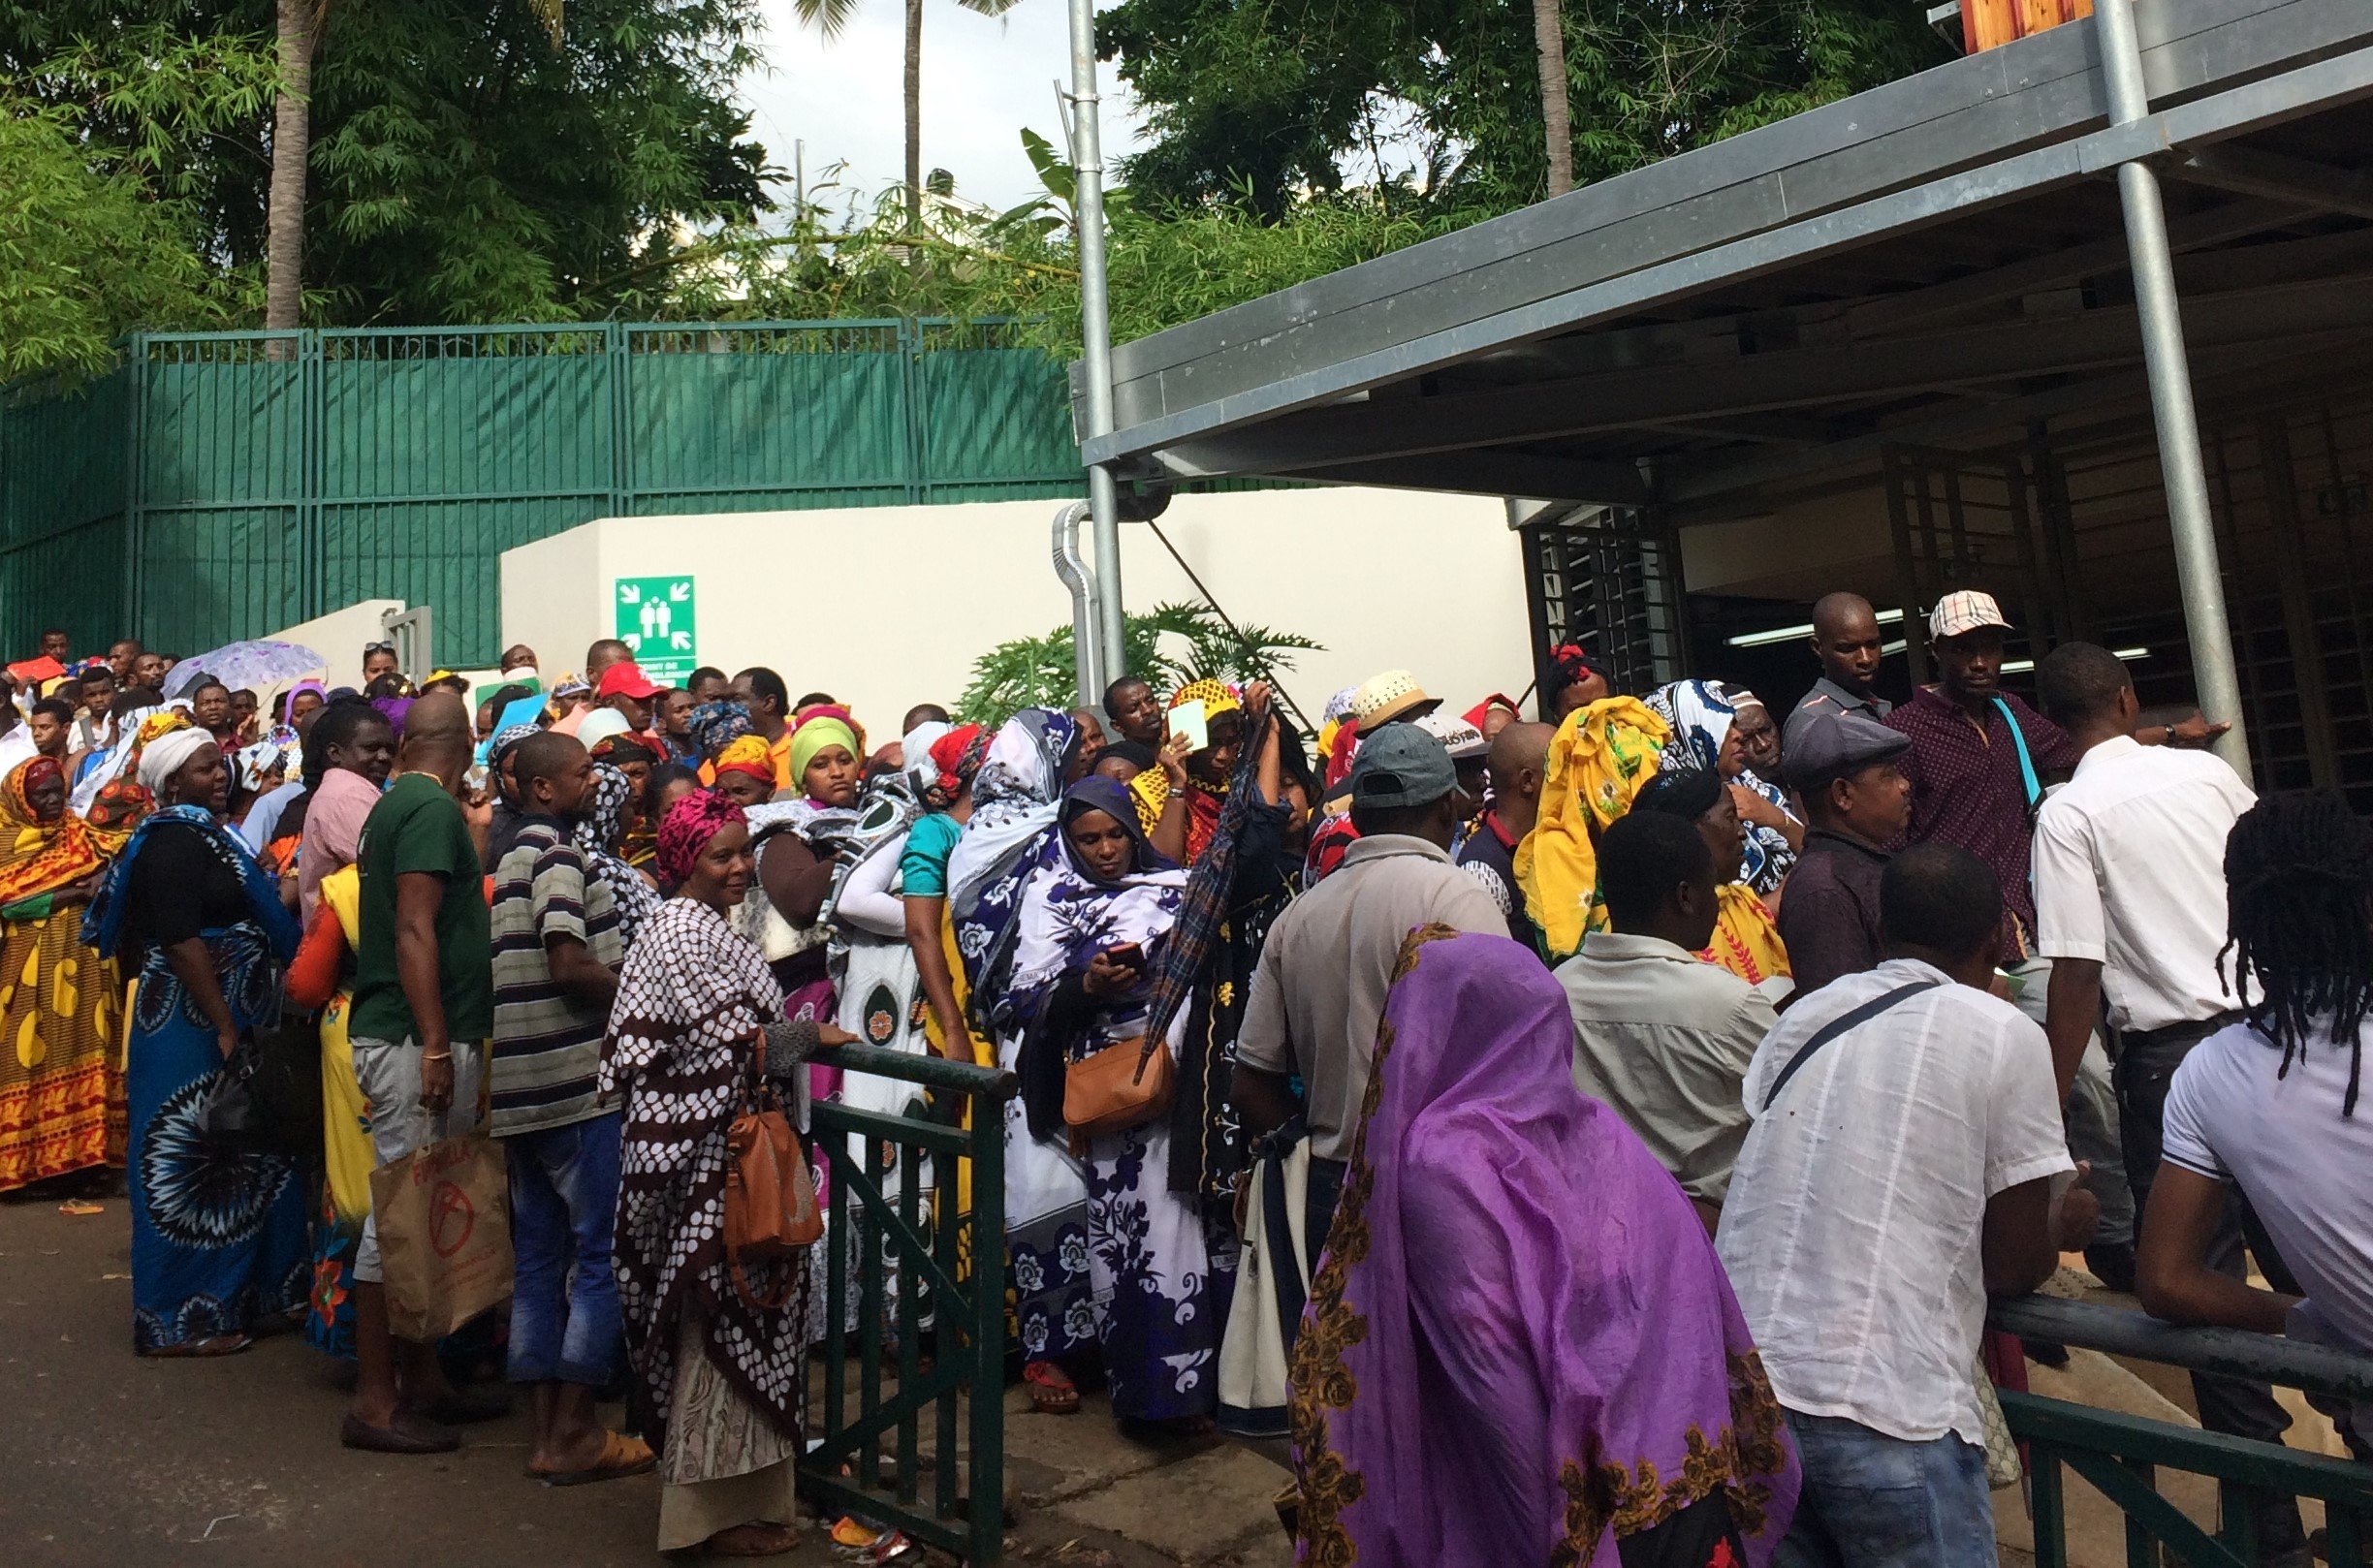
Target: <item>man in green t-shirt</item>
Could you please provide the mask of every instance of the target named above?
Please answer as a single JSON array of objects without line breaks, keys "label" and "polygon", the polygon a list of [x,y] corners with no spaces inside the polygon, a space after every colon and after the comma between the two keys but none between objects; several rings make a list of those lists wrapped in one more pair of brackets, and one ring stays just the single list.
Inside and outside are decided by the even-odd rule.
[{"label": "man in green t-shirt", "polygon": [[[364,825],[358,852],[360,928],[351,1030],[354,1070],[368,1108],[375,1160],[383,1165],[407,1157],[431,1142],[472,1131],[481,1124],[486,1043],[493,1030],[490,923],[478,853],[456,795],[471,758],[470,715],[460,697],[441,690],[416,701],[406,717],[396,774]],[[396,1343],[390,1330],[374,1216],[366,1220],[355,1266],[358,1384],[340,1437],[348,1447],[398,1454],[443,1453],[459,1445],[449,1424],[501,1415],[503,1403],[457,1392],[444,1378],[431,1344]]]}]

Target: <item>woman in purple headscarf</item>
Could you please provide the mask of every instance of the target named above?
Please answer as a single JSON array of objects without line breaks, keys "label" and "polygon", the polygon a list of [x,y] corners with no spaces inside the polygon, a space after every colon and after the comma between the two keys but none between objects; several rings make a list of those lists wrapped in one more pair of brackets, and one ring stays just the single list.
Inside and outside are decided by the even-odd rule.
[{"label": "woman in purple headscarf", "polygon": [[1768,1562],[1793,1513],[1799,1478],[1781,1416],[1725,1277],[1687,1198],[1618,1117],[1570,1083],[1571,1024],[1564,992],[1529,951],[1506,939],[1429,926],[1412,933],[1398,962],[1341,1205],[1315,1272],[1290,1372],[1299,1563],[1384,1568],[1504,1562],[1620,1568],[1744,1568]]}]

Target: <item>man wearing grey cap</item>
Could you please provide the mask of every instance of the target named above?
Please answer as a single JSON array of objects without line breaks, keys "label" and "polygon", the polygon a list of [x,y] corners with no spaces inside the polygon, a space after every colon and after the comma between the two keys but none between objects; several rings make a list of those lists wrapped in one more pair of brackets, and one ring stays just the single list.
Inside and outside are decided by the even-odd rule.
[{"label": "man wearing grey cap", "polygon": [[1783,751],[1786,780],[1799,795],[1810,827],[1777,920],[1799,993],[1809,992],[1839,977],[1875,968],[1882,956],[1878,888],[1887,856],[1884,846],[1899,837],[1909,825],[1912,790],[1900,765],[1912,739],[1852,709],[1821,705],[1799,709],[1788,726]]},{"label": "man wearing grey cap", "polygon": [[1389,723],[1363,739],[1351,776],[1351,819],[1359,834],[1336,871],[1294,902],[1272,927],[1254,976],[1239,1039],[1233,1097],[1249,1139],[1285,1123],[1294,1111],[1286,1080],[1297,1073],[1304,1080],[1311,1148],[1307,1232],[1313,1256],[1332,1217],[1367,1087],[1377,1027],[1401,945],[1414,926],[1440,923],[1464,932],[1507,936],[1507,923],[1491,897],[1452,862],[1447,850],[1457,824],[1457,770],[1442,741],[1408,723]]}]

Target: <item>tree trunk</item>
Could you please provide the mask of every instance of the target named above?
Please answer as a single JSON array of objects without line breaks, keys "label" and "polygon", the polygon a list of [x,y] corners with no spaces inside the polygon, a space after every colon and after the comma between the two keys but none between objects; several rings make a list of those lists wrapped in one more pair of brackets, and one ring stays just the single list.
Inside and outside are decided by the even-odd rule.
[{"label": "tree trunk", "polygon": [[923,11],[922,0],[905,0],[905,50],[903,83],[904,110],[905,193],[909,232],[921,231],[922,177],[920,139],[920,82]]},{"label": "tree trunk", "polygon": [[283,81],[275,106],[268,207],[266,329],[286,330],[300,327],[309,134],[310,65],[313,48],[313,0],[277,0],[277,47]]},{"label": "tree trunk", "polygon": [[1539,84],[1543,114],[1547,163],[1547,195],[1554,197],[1573,190],[1571,122],[1559,0],[1533,0]]}]

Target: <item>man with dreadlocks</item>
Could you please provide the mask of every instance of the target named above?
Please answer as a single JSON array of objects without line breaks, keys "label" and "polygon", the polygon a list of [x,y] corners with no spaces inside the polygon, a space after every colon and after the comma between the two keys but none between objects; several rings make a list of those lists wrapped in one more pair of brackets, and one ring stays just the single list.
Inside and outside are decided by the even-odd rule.
[{"label": "man with dreadlocks", "polygon": [[[2038,696],[2081,754],[2072,779],[2041,802],[2032,837],[2038,953],[2050,960],[2046,1028],[2072,1123],[2086,1106],[2078,1066],[2104,1012],[2121,1041],[2115,1069],[2116,1125],[2136,1214],[2149,1223],[2146,1206],[2162,1165],[2162,1112],[2180,1062],[2235,1017],[2236,993],[2220,972],[2227,837],[2256,798],[2228,765],[2205,751],[2137,741],[2137,700],[2124,664],[2101,645],[2073,642],[2054,649],[2038,670]],[[2193,1384],[2203,1427],[2277,1443],[2292,1421],[2263,1383],[2196,1374]],[[2201,1256],[2232,1282],[2244,1277],[2242,1204],[2219,1192]],[[2300,1561],[2305,1540],[2294,1503],[2285,1500],[2261,1504],[2258,1539],[2270,1563]],[[2114,1289],[2127,1281],[2114,1278],[2098,1245],[2087,1261]]]},{"label": "man with dreadlocks", "polygon": [[[2373,1108],[2359,1113],[2363,1025],[2373,1007],[2373,832],[2333,791],[2271,795],[2240,818],[2224,852],[2231,939],[2227,953],[2235,986],[2252,996],[2241,1019],[2196,1047],[2173,1076],[2165,1108],[2165,1162],[2151,1193],[2138,1267],[2140,1296],[2149,1312],[2171,1321],[2287,1333],[2373,1354],[2373,1188],[2358,1174],[2373,1168]],[[2292,1279],[2271,1258],[2259,1258],[2269,1279],[2303,1289],[2304,1298],[2255,1289],[2214,1264],[2229,1182],[2239,1183]],[[2373,1454],[2351,1432],[2359,1458]]]}]

